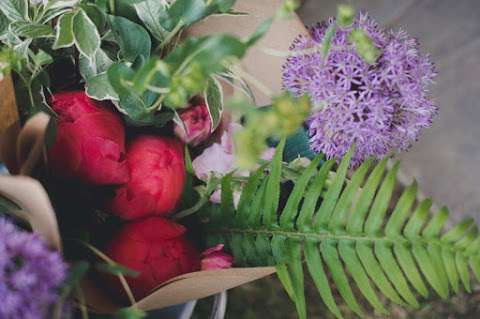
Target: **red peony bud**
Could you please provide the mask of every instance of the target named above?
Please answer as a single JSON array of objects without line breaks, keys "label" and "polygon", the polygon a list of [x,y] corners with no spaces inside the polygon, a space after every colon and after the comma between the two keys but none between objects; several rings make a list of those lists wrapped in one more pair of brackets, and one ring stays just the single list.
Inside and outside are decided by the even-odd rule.
[{"label": "red peony bud", "polygon": [[[178,275],[199,270],[200,266],[200,257],[197,250],[185,235],[186,230],[183,226],[159,217],[151,217],[128,223],[115,235],[106,248],[106,254],[116,262],[139,273],[137,277],[125,277],[134,295],[137,300],[144,297],[160,284]],[[125,299],[122,287],[120,286],[118,278],[108,276],[109,289],[121,299]]]},{"label": "red peony bud", "polygon": [[128,167],[124,159],[125,147],[125,137],[124,126],[119,116],[98,102],[93,101],[82,91],[55,94],[51,100],[52,107],[58,114],[56,143],[51,147],[48,153],[49,167],[56,175],[67,178],[75,178],[88,183],[101,185],[112,184],[118,184],[127,182],[129,177]]},{"label": "red peony bud", "polygon": [[182,144],[175,139],[164,137],[143,135],[134,139],[128,147],[126,157],[127,162],[130,169],[130,181],[126,184],[119,187],[116,191],[115,196],[110,204],[110,208],[113,213],[124,219],[134,219],[151,215],[166,215],[172,211],[176,206],[182,195],[185,181],[185,169]]},{"label": "red peony bud", "polygon": [[174,130],[176,135],[185,143],[190,145],[195,146],[206,140],[211,134],[212,123],[207,107],[205,103],[202,99],[200,104],[189,107],[185,109],[180,113],[180,117],[184,124],[184,127],[180,125],[176,125]]},{"label": "red peony bud", "polygon": [[234,261],[233,257],[227,253],[223,252],[224,244],[220,244],[208,249],[202,253],[201,270],[208,270],[223,269],[230,268]]}]

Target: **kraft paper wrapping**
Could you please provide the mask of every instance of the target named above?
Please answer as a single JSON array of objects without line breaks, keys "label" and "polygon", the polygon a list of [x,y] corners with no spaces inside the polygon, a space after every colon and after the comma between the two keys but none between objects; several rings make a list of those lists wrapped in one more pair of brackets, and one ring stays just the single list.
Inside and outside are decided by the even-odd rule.
[{"label": "kraft paper wrapping", "polygon": [[[0,176],[0,193],[13,201],[21,208],[14,213],[29,222],[33,231],[39,233],[53,249],[61,250],[61,241],[55,213],[44,187],[36,180],[27,176],[44,157],[44,138],[49,119],[48,115],[41,113],[32,118],[20,129],[16,104],[11,79],[7,78],[0,83],[0,160],[4,162],[12,173],[24,176]],[[209,296],[269,275],[275,272],[275,267],[254,267],[195,272],[178,276],[164,283],[148,296],[137,302],[136,306],[144,310],[153,310]],[[269,55],[264,52],[264,48],[286,51],[296,36],[307,32],[300,20],[296,16],[293,19],[275,22],[268,34],[256,47],[252,48],[242,62],[242,68],[247,72],[269,86],[275,94],[281,92],[281,73],[284,58]],[[239,0],[234,10],[249,13],[245,16],[212,16],[191,28],[188,34],[195,35],[203,35],[218,32],[226,32],[245,37],[252,33],[263,20],[274,15],[282,0],[261,1],[257,0]],[[120,307],[93,281],[87,278],[81,285],[87,303],[92,310],[101,313],[111,313]],[[270,97],[252,86],[258,105],[270,103]]]}]

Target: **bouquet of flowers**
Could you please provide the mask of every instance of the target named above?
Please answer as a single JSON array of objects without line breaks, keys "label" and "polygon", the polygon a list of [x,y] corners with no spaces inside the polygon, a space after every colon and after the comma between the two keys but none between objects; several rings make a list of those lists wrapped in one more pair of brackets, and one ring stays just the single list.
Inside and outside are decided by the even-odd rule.
[{"label": "bouquet of flowers", "polygon": [[[337,16],[301,32],[287,52],[267,47],[261,41],[293,15],[298,1],[280,1],[248,35],[202,31],[202,26],[249,17],[234,0],[3,0],[0,9],[0,72],[6,96],[14,96],[9,76],[11,72],[15,97],[3,99],[5,127],[0,144],[2,159],[13,176],[0,176],[0,206],[6,216],[0,218],[0,318],[68,318],[77,307],[86,318],[89,312],[109,314],[123,318],[141,318],[150,310],[205,297],[276,272],[301,318],[306,318],[305,273],[309,274],[327,308],[338,318],[343,318],[338,304],[343,302],[360,317],[371,311],[388,314],[387,301],[413,308],[432,293],[444,298],[463,289],[471,291],[471,272],[480,280],[480,238],[473,220],[468,219],[444,231],[448,209],[434,211],[431,199],[419,199],[416,183],[405,186],[397,182],[399,164],[389,159],[409,147],[433,121],[437,110],[428,89],[437,74],[428,55],[421,52],[419,43],[403,31],[385,30],[364,12],[357,13],[350,5],[339,5]],[[268,60],[255,59],[259,53],[281,60],[284,67],[272,83],[282,82],[282,91],[273,90],[261,72]],[[255,1],[244,1],[255,11]]]}]

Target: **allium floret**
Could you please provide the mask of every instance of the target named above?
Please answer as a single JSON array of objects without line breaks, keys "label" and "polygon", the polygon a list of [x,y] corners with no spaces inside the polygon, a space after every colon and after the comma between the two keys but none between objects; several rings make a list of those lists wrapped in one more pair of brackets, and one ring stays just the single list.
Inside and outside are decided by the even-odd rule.
[{"label": "allium floret", "polygon": [[[307,121],[312,151],[325,153],[328,158],[343,156],[352,145],[356,143],[356,150],[352,160],[356,166],[370,156],[380,157],[408,149],[413,142],[418,139],[422,129],[430,126],[437,109],[429,94],[429,87],[437,74],[429,56],[420,52],[418,41],[412,38],[404,31],[385,31],[365,13],[359,13],[350,27],[337,27],[327,57],[323,58],[320,50],[310,50],[320,45],[329,26],[335,23],[334,17],[309,29],[311,37],[302,35],[296,38],[290,49],[298,52],[287,59],[283,72],[284,88],[297,96],[308,94],[317,108]],[[362,59],[350,41],[349,36],[354,29],[363,30],[371,39],[375,47],[380,51],[380,57],[371,65]]]}]

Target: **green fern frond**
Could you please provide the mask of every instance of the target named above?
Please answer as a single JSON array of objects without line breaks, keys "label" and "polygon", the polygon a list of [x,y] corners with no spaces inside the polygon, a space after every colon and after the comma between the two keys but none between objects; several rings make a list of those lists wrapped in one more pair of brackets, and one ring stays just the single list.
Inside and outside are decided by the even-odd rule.
[{"label": "green fern frond", "polygon": [[333,160],[327,161],[318,169],[321,157],[315,158],[296,181],[294,187],[282,208],[281,200],[282,140],[266,174],[263,167],[253,173],[244,187],[237,209],[234,208],[230,175],[222,180],[222,204],[208,207],[205,230],[209,245],[224,243],[233,254],[237,264],[253,266],[273,265],[277,267],[277,273],[289,296],[294,301],[300,318],[306,318],[306,305],[304,291],[304,265],[328,309],[338,318],[343,318],[334,297],[333,286],[352,311],[362,317],[366,312],[354,291],[358,291],[377,313],[389,313],[379,297],[379,292],[395,304],[419,308],[419,297],[427,298],[433,291],[442,298],[448,298],[450,294],[459,292],[461,283],[466,291],[471,291],[471,271],[480,281],[480,238],[477,227],[470,218],[459,223],[447,231],[443,230],[449,212],[445,207],[435,213],[431,212],[432,201],[428,199],[418,202],[416,182],[405,188],[399,197],[395,197],[396,177],[399,167],[397,162],[390,171],[386,169],[386,158],[372,168],[373,160],[367,160],[347,179],[347,175],[353,150],[349,151],[332,174],[335,164]]}]

